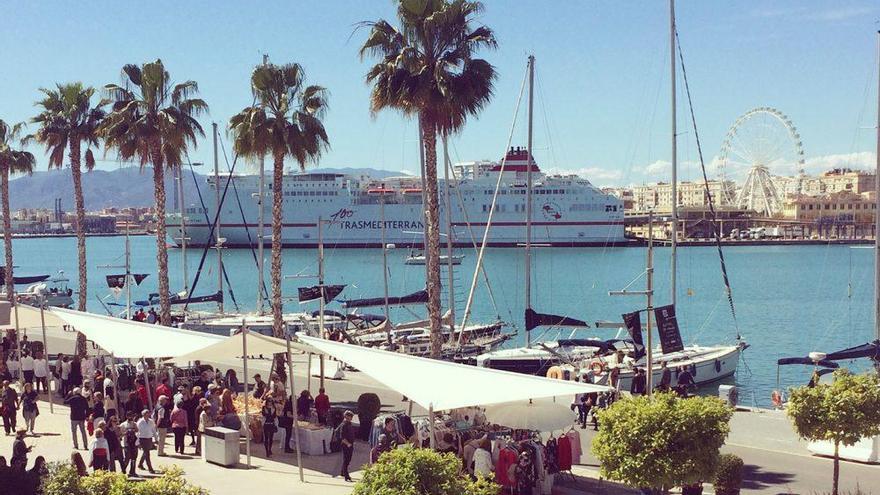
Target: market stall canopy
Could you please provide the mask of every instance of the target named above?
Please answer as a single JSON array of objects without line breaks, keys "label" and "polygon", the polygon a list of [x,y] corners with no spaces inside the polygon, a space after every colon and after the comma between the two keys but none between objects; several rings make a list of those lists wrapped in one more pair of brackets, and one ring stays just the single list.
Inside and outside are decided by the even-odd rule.
[{"label": "market stall canopy", "polygon": [[[18,324],[20,329],[39,329],[42,327],[39,308],[23,304],[18,304]],[[47,311],[45,313],[45,323],[47,327],[54,327],[59,328],[67,323]],[[14,310],[10,306],[10,310],[9,322],[0,324],[0,327],[4,327],[13,328],[15,324],[15,319]]]},{"label": "market stall canopy", "polygon": [[298,335],[300,341],[352,366],[388,387],[404,395],[425,408],[432,407],[437,411],[472,406],[478,406],[558,396],[572,397],[579,393],[603,392],[611,390],[607,387],[584,383],[551,379],[418,357]]},{"label": "market stall canopy", "polygon": [[510,428],[544,432],[551,432],[564,429],[573,425],[574,417],[568,405],[549,401],[533,401],[529,400],[491,405],[486,408],[486,418],[492,423]]},{"label": "market stall canopy", "polygon": [[47,317],[51,314],[70,325],[107,352],[119,358],[169,357],[179,353],[187,353],[206,347],[224,339],[220,336],[128,320],[59,308],[51,308],[46,312]]},{"label": "market stall canopy", "polygon": [[[226,362],[242,359],[242,335],[239,333],[199,349],[173,357],[172,360],[177,363],[183,363],[196,361],[209,362]],[[279,353],[287,353],[286,340],[248,331],[247,338],[247,349],[248,355],[261,355],[269,356]],[[317,349],[296,341],[291,341],[291,349],[304,352],[321,353]]]}]

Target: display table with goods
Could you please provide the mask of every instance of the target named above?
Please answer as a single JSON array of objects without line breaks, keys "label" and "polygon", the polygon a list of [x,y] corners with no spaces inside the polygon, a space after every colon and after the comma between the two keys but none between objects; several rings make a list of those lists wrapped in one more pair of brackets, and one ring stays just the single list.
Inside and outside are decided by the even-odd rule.
[{"label": "display table with goods", "polygon": [[298,421],[299,431],[300,450],[303,454],[310,455],[325,455],[331,453],[330,445],[333,433],[333,429],[320,425],[303,421]]}]

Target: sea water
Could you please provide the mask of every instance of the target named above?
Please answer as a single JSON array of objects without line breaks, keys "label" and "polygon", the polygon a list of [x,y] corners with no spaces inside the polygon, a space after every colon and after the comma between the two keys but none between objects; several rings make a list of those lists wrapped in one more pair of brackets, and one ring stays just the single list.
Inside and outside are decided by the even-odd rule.
[{"label": "sea water", "polygon": [[[677,313],[685,344],[733,344],[738,334],[749,344],[735,378],[729,381],[741,387],[740,403],[767,405],[772,391],[807,382],[811,369],[805,366],[776,367],[778,357],[806,356],[809,351],[828,352],[873,340],[873,250],[839,245],[804,246],[741,246],[724,248],[735,313],[735,319],[723,283],[716,247],[683,247],[678,250]],[[601,320],[620,322],[622,313],[646,308],[643,296],[609,296],[608,291],[645,289],[646,248],[538,248],[533,249],[531,304],[536,311],[574,317],[591,323]],[[499,317],[518,333],[509,346],[524,344],[523,314],[525,305],[523,249],[486,249],[484,263],[492,291],[488,290],[483,275],[479,274],[470,322],[490,322]],[[339,300],[383,296],[382,258],[380,249],[338,249],[326,245],[324,265],[326,283],[347,285]],[[17,238],[13,245],[16,275],[56,274],[62,269],[75,290],[78,281],[76,239],[70,238]],[[120,236],[88,238],[88,311],[106,313],[101,301],[125,304],[124,292],[117,296],[107,287],[106,275],[124,273],[124,269],[99,266],[124,264],[125,238]],[[317,283],[317,250],[290,249],[283,252],[285,311],[314,311],[318,304],[298,304],[296,288]],[[235,300],[242,311],[255,309],[258,291],[255,254],[249,249],[223,250],[224,264]],[[144,299],[157,288],[155,237],[133,236],[131,240],[131,272],[150,274],[138,287],[133,288],[133,299]],[[388,276],[391,295],[403,295],[424,288],[425,266],[404,265],[409,249],[388,250]],[[214,293],[218,287],[216,250],[188,249],[186,255],[190,288],[204,258],[194,296]],[[456,318],[461,321],[478,254],[472,249],[461,249],[464,261],[453,269]],[[654,249],[654,306],[671,302],[670,249],[662,247]],[[184,290],[181,249],[168,249],[171,292]],[[392,322],[426,318],[423,305],[391,309]],[[576,337],[609,339],[617,336],[616,330],[591,328],[577,331]],[[571,330],[532,331],[532,341],[570,336]],[[448,277],[443,268],[444,307],[448,307]],[[269,287],[270,249],[265,250],[266,283]],[[382,307],[360,309],[362,313],[382,314]],[[234,310],[235,304],[226,291],[226,311]],[[327,309],[343,310],[335,301]],[[217,305],[209,304],[201,308],[212,311]],[[864,363],[843,363],[862,368]],[[121,307],[107,306],[116,313]]]}]

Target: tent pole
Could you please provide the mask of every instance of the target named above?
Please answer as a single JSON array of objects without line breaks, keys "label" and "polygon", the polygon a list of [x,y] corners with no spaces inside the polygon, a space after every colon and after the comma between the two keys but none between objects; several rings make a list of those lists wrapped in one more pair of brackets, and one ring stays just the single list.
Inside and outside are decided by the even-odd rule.
[{"label": "tent pole", "polygon": [[[45,294],[40,294],[40,313],[42,334],[43,346],[43,358],[46,360],[48,368],[48,359],[49,359],[47,338],[46,333],[45,317],[44,313],[45,305]],[[54,403],[52,390],[48,390],[47,392],[49,403],[50,413],[54,414]],[[49,381],[47,378],[46,388],[52,388],[48,386]],[[58,368],[60,371],[60,364]]]},{"label": "tent pole", "polygon": [[111,371],[113,379],[113,387],[114,401],[117,407],[117,419],[125,418],[126,414],[124,407],[124,403],[119,400],[119,387],[118,372],[114,353],[111,353]]},{"label": "tent pole", "polygon": [[293,402],[294,381],[292,359],[289,330],[285,326],[285,335],[287,355],[290,392],[289,399],[291,403],[292,412],[294,413],[293,422],[296,447],[296,455],[300,481],[304,483],[304,476],[301,457],[299,434],[298,419],[296,413],[296,408]]},{"label": "tent pole", "polygon": [[147,395],[149,410],[153,413],[153,408],[152,391],[149,376],[149,369],[146,360],[142,356],[141,361],[144,368],[144,375],[145,383],[147,391]]},{"label": "tent pole", "polygon": [[428,414],[430,437],[430,448],[433,450],[435,447],[435,428],[433,406],[433,402],[429,406]]},{"label": "tent pole", "polygon": [[23,371],[21,364],[22,351],[18,312],[18,299],[17,295],[14,291],[14,287],[12,288],[7,288],[7,290],[13,290],[13,296],[14,323],[15,327],[15,346],[18,364],[18,370],[17,372],[19,384],[23,391],[24,383]]},{"label": "tent pole", "polygon": [[313,353],[309,353],[308,355],[307,380],[307,389],[309,393],[310,395],[312,390],[311,388],[312,382],[311,378],[312,354]]},{"label": "tent pole", "polygon": [[325,375],[325,358],[324,354],[319,355],[320,369],[320,384],[319,388],[324,390],[325,383],[324,385]]},{"label": "tent pole", "polygon": [[241,326],[242,342],[244,390],[245,395],[244,406],[244,411],[246,436],[246,449],[247,467],[251,468],[251,438],[249,416],[249,410],[248,391],[249,387],[248,370],[247,339],[248,330],[244,318]]},{"label": "tent pole", "polygon": [[408,411],[408,416],[412,416],[413,407],[413,403],[411,399],[409,400]]}]

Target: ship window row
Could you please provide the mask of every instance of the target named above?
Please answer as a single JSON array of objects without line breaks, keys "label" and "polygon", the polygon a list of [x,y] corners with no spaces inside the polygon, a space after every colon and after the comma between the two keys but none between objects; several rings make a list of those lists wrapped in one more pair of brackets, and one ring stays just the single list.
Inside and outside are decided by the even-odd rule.
[{"label": "ship window row", "polygon": [[589,204],[580,203],[576,203],[569,206],[569,211],[601,211],[604,206],[604,211],[609,212],[614,212],[618,211],[618,205],[603,205],[595,203]]},{"label": "ship window row", "polygon": [[338,196],[338,191],[284,191],[283,195],[286,196]]},{"label": "ship window row", "polygon": [[190,207],[185,210],[187,214],[193,214],[206,213],[206,211],[204,208],[196,207]]}]

